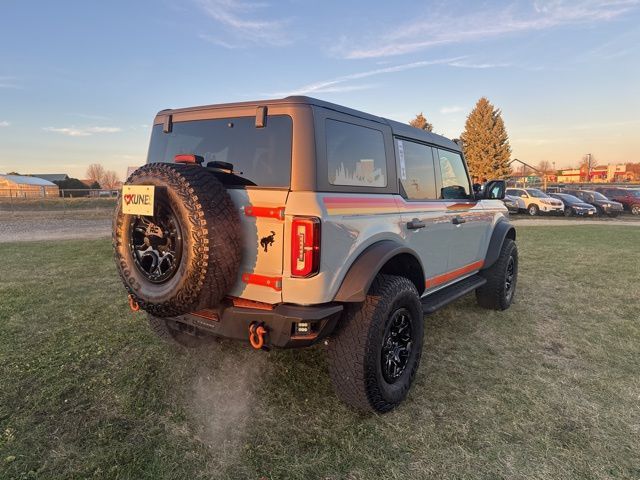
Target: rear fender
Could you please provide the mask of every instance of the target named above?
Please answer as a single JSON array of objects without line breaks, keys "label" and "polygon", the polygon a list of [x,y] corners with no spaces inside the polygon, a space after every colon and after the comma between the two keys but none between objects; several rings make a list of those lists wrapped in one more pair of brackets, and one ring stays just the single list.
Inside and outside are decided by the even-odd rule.
[{"label": "rear fender", "polygon": [[[405,274],[415,284],[419,294],[423,293],[425,287],[424,278],[424,270],[418,256],[413,250],[392,240],[383,240],[367,247],[353,263],[349,269],[334,299],[337,302],[361,302],[365,300],[368,291],[375,277],[384,269],[391,274]],[[394,265],[393,258],[397,258],[399,262],[405,262],[414,267],[401,272],[395,267],[386,268]]]}]

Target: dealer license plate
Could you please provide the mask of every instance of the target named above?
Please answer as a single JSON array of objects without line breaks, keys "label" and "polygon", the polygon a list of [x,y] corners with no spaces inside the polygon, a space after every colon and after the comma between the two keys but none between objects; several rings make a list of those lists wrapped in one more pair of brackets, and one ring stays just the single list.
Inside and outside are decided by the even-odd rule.
[{"label": "dealer license plate", "polygon": [[122,210],[124,214],[149,216],[153,216],[154,212],[154,199],[155,187],[152,185],[123,185],[122,190]]}]

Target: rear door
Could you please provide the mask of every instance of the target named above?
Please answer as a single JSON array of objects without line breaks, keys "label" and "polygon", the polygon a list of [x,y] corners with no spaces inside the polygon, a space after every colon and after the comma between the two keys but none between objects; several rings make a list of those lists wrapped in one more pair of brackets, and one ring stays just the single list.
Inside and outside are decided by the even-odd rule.
[{"label": "rear door", "polygon": [[397,137],[394,141],[399,168],[402,221],[409,246],[418,253],[423,265],[427,290],[431,290],[439,285],[438,279],[442,279],[448,270],[449,241],[454,229],[447,215],[446,203],[439,200],[436,189],[436,170],[434,164],[433,148],[428,145]]}]

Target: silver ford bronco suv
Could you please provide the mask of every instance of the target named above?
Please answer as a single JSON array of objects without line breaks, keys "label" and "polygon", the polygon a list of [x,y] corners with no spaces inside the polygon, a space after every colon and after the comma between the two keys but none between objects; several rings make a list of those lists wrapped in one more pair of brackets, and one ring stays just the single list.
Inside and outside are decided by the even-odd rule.
[{"label": "silver ford bronco suv", "polygon": [[472,185],[460,147],[451,140],[404,124],[312,98],[296,96],[283,99],[164,110],[155,117],[147,164],[136,170],[125,183],[114,219],[113,241],[116,263],[133,310],[146,310],[152,329],[160,336],[186,346],[206,345],[214,336],[248,341],[255,349],[306,347],[320,342],[325,345],[331,378],[339,398],[360,410],[388,412],[405,399],[419,365],[424,335],[424,316],[473,291],[482,307],[502,311],[512,304],[516,288],[518,265],[516,234],[502,201],[506,184],[500,180],[488,182],[482,190]]}]

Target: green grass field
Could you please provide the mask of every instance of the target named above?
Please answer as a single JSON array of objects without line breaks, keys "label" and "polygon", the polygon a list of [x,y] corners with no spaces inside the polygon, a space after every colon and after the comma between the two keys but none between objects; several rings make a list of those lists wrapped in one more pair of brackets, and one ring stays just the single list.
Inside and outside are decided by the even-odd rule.
[{"label": "green grass field", "polygon": [[106,478],[129,479],[231,478],[358,479],[387,478],[508,478],[513,479],[640,478],[640,256],[640,229],[624,226],[520,227],[519,244],[521,258],[517,302],[509,311],[499,313],[480,310],[471,296],[426,319],[426,339],[422,365],[406,404],[384,416],[362,416],[341,405],[332,392],[321,348],[298,351],[252,352],[246,344],[220,342],[206,350],[186,351],[162,343],[149,332],[144,315],[131,313],[113,264],[108,240],[4,244],[0,281],[0,478]]}]

